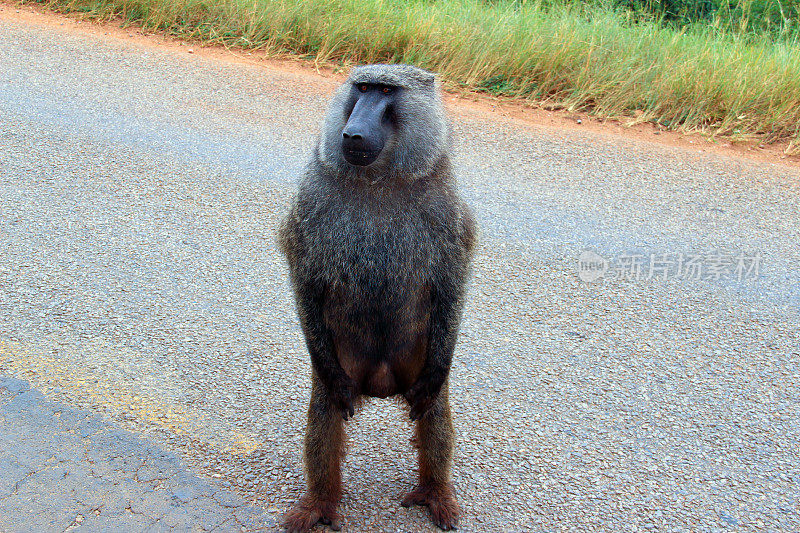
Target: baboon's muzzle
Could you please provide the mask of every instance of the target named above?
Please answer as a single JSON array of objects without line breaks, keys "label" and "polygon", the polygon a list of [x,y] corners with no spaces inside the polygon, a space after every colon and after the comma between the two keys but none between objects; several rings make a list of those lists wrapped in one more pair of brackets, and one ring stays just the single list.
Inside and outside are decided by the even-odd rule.
[{"label": "baboon's muzzle", "polygon": [[389,122],[387,115],[388,101],[378,91],[371,91],[360,96],[355,105],[342,132],[342,151],[344,159],[350,164],[358,166],[367,166],[374,162],[379,156],[384,147],[388,136]]}]

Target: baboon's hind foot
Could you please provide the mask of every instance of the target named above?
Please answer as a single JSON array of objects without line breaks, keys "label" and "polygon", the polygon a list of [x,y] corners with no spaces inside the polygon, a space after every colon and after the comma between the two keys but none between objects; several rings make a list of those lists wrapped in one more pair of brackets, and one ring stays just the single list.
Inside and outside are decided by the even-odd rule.
[{"label": "baboon's hind foot", "polygon": [[412,505],[423,505],[428,507],[434,524],[441,529],[445,531],[455,530],[458,522],[458,517],[460,513],[459,507],[451,487],[439,487],[428,485],[419,485],[403,499],[401,505],[408,508]]},{"label": "baboon's hind foot", "polygon": [[307,533],[318,521],[328,526],[334,531],[341,531],[341,518],[337,510],[337,503],[318,499],[311,496],[305,495],[285,514],[282,525],[287,533]]}]

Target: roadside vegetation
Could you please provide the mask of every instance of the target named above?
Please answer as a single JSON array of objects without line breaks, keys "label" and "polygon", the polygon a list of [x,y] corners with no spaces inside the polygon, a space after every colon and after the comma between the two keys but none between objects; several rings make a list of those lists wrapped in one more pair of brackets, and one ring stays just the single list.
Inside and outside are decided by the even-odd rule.
[{"label": "roadside vegetation", "polygon": [[92,18],[120,17],[126,23],[208,43],[266,51],[271,54],[300,56],[324,64],[350,64],[366,62],[409,62],[441,73],[448,87],[526,100],[546,108],[580,111],[630,122],[653,122],[670,129],[697,131],[734,140],[756,139],[764,143],[788,141],[787,153],[800,154],[800,0],[581,0],[568,3],[562,0],[43,0],[28,0],[65,12],[78,12]]}]

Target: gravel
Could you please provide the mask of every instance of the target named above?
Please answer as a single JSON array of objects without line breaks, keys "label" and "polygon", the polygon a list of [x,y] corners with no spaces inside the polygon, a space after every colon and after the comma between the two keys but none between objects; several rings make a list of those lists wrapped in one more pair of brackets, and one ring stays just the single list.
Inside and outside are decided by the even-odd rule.
[{"label": "gravel", "polygon": [[[788,167],[747,162],[657,145],[534,126],[464,108],[453,108],[457,170],[464,195],[477,210],[482,233],[451,384],[458,438],[454,475],[465,531],[633,531],[800,530],[800,347],[799,171]],[[334,80],[173,51],[111,38],[5,20],[0,12],[0,373],[25,379],[53,399],[102,414],[109,422],[177,452],[189,466],[277,518],[304,488],[300,460],[310,372],[283,262],[274,243],[275,226],[285,211]],[[433,531],[423,509],[401,509],[398,502],[414,482],[416,464],[410,443],[411,425],[394,401],[369,401],[347,429],[350,443],[345,465],[344,526],[349,531]],[[628,254],[761,254],[760,274],[743,279],[606,279],[590,284],[577,277],[577,257],[586,249],[610,259]]]}]

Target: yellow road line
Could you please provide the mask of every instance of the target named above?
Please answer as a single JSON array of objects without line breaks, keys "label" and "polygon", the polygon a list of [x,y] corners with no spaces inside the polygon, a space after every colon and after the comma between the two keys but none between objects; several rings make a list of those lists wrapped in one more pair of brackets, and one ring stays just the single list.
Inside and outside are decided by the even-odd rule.
[{"label": "yellow road line", "polygon": [[[71,338],[65,343],[63,335],[56,341],[46,338],[42,343],[26,344],[0,339],[0,371],[6,371],[26,379],[46,393],[58,386],[68,397],[79,399],[79,403],[108,408],[113,414],[130,414],[142,423],[155,425],[179,435],[187,435],[208,444],[224,453],[247,454],[261,447],[262,443],[255,437],[225,426],[223,420],[211,420],[208,414],[170,400],[168,394],[180,380],[162,367],[158,367],[141,354],[126,348],[114,347],[99,339],[86,340]],[[139,366],[128,364],[133,358]]]}]

